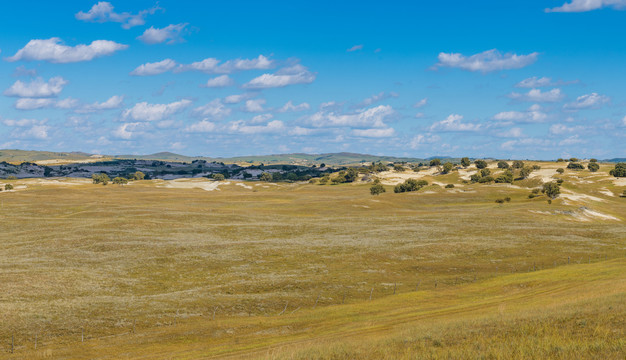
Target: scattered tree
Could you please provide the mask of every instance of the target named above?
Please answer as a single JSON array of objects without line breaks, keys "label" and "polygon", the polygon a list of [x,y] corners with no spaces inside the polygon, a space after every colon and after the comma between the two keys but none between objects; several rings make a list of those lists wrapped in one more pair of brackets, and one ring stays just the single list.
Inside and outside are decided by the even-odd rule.
[{"label": "scattered tree", "polygon": [[553,199],[557,197],[560,193],[560,189],[559,185],[555,182],[544,183],[541,191],[545,194],[551,199]]},{"label": "scattered tree", "polygon": [[272,177],[271,173],[266,172],[262,172],[260,176],[259,175],[259,180],[261,181],[268,182],[272,181]]},{"label": "scattered tree", "polygon": [[470,159],[467,157],[463,157],[461,160],[461,165],[466,168],[471,165]]},{"label": "scattered tree", "polygon": [[110,180],[109,176],[108,175],[104,173],[99,173],[101,174],[93,174],[92,176],[92,180],[93,184],[98,184],[107,185]]},{"label": "scattered tree", "polygon": [[609,174],[615,177],[626,177],[626,162],[620,162],[615,165],[614,169],[610,170]]},{"label": "scattered tree", "polygon": [[564,173],[564,169],[562,168],[558,168],[556,171],[557,173],[562,174]]},{"label": "scattered tree", "polygon": [[398,164],[394,165],[394,171],[399,172],[404,172],[406,170],[402,165]]},{"label": "scattered tree", "polygon": [[590,162],[587,167],[588,167],[588,170],[592,172],[597,172],[599,169],[599,165],[595,162]]},{"label": "scattered tree", "polygon": [[449,184],[445,185],[445,188],[453,188],[456,186],[453,184]]},{"label": "scattered tree", "polygon": [[515,169],[520,169],[524,167],[524,162],[519,160],[515,160],[514,162],[513,160],[512,167]]},{"label": "scattered tree", "polygon": [[397,193],[407,192],[418,191],[424,186],[428,185],[428,181],[422,180],[409,179],[404,182],[404,183],[396,185],[394,188],[394,192]]},{"label": "scattered tree", "polygon": [[121,185],[126,184],[128,183],[128,179],[127,179],[123,177],[115,177],[112,181],[113,184]]},{"label": "scattered tree", "polygon": [[378,195],[382,193],[386,192],[386,190],[380,182],[380,180],[376,179],[373,184],[370,188],[370,191],[371,195]]},{"label": "scattered tree", "polygon": [[598,160],[594,158],[591,158],[589,161],[589,162],[596,163]]},{"label": "scattered tree", "polygon": [[505,161],[499,161],[497,165],[499,167],[497,168],[503,169],[507,169],[509,168],[509,164]]},{"label": "scattered tree", "polygon": [[584,168],[584,166],[582,164],[574,162],[570,162],[567,167],[568,169],[575,170],[583,170]]},{"label": "scattered tree", "polygon": [[514,177],[513,172],[507,169],[508,170],[506,170],[496,178],[495,177],[495,182],[498,183],[513,183]]},{"label": "scattered tree", "polygon": [[478,169],[483,169],[487,167],[487,165],[486,161],[482,160],[475,160],[475,164]]},{"label": "scattered tree", "polygon": [[431,167],[436,166],[440,166],[441,164],[441,160],[437,158],[430,160],[429,166]]},{"label": "scattered tree", "polygon": [[12,184],[5,184],[5,185],[4,189],[8,191],[9,190],[13,190],[14,188]]},{"label": "scattered tree", "polygon": [[481,168],[481,170],[479,172],[482,178],[483,177],[491,175],[491,173],[490,169],[486,168]]},{"label": "scattered tree", "polygon": [[223,174],[219,173],[214,173],[216,174],[212,174],[212,179],[216,181],[223,181],[225,180],[225,176]]},{"label": "scattered tree", "polygon": [[571,162],[577,162],[580,160],[577,158],[573,157],[568,160]]},{"label": "scattered tree", "polygon": [[523,167],[520,171],[520,173],[519,174],[521,179],[526,179],[530,175],[533,170],[531,167]]},{"label": "scattered tree", "polygon": [[145,174],[144,173],[140,171],[136,171],[135,173],[131,174],[130,179],[131,180],[144,180],[145,176]]},{"label": "scattered tree", "polygon": [[454,165],[452,163],[448,162],[446,162],[443,166],[442,174],[447,174],[453,169]]}]

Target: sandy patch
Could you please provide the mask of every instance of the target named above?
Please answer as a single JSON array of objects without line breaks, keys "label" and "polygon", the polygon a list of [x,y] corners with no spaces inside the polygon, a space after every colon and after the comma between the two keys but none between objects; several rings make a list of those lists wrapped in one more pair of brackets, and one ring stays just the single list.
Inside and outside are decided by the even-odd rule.
[{"label": "sandy patch", "polygon": [[574,201],[579,201],[584,202],[587,200],[600,202],[604,202],[607,200],[593,196],[585,194],[576,193],[572,191],[565,189],[563,189],[561,195],[560,193],[560,197],[566,199]]},{"label": "sandy patch", "polygon": [[475,169],[459,169],[458,171],[460,179],[469,181],[471,176],[477,173],[477,170]]},{"label": "sandy patch", "polygon": [[354,204],[356,205],[352,205],[353,207],[366,208],[370,208],[369,206],[365,205],[358,205]]},{"label": "sandy patch", "polygon": [[32,179],[26,180],[38,185],[51,186],[49,185],[58,186],[73,186],[91,184],[93,180],[85,178],[63,178],[43,179],[40,178],[36,179]]},{"label": "sandy patch", "polygon": [[238,183],[235,183],[235,185],[240,186],[247,189],[253,189],[253,187],[240,182],[236,182]]},{"label": "sandy patch", "polygon": [[626,178],[622,177],[623,178],[613,178],[613,183],[617,186],[626,186]]},{"label": "sandy patch", "polygon": [[580,210],[583,216],[587,218],[593,219],[610,220],[620,221],[619,219],[613,216],[605,214],[586,208],[582,207]]},{"label": "sandy patch", "polygon": [[583,206],[575,210],[563,210],[549,211],[529,210],[529,212],[537,214],[546,215],[565,215],[570,217],[569,220],[579,221],[583,222],[587,222],[597,220],[604,220],[621,221],[621,220],[611,215],[605,214],[588,208]]},{"label": "sandy patch", "polygon": [[226,182],[206,180],[194,179],[177,179],[175,180],[164,180],[157,185],[157,187],[166,188],[170,188],[191,189],[196,188],[201,189],[207,191],[219,190],[218,186],[224,185],[228,185],[231,183],[227,181]]},{"label": "sandy patch", "polygon": [[557,174],[555,170],[553,169],[542,169],[538,170],[532,171],[528,178],[540,178],[542,182],[546,183],[550,182],[554,180],[553,175]]},{"label": "sandy patch", "polygon": [[602,194],[608,196],[613,197],[615,196],[614,193],[606,188],[602,188],[598,191]]},{"label": "sandy patch", "polygon": [[385,185],[396,185],[404,182],[409,179],[418,179],[422,178],[426,176],[431,176],[437,173],[437,169],[438,168],[434,167],[427,170],[416,172],[410,171],[402,172],[386,171],[378,173],[377,176],[381,179],[381,183]]}]

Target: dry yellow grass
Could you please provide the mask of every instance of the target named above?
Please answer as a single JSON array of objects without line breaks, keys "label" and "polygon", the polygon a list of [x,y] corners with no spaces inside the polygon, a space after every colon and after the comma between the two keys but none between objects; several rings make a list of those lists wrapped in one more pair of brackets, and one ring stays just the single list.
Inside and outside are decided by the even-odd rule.
[{"label": "dry yellow grass", "polygon": [[[15,359],[49,355],[56,358],[196,358],[251,350],[256,357],[285,358],[411,358],[415,351],[434,358],[476,357],[491,353],[493,358],[553,357],[565,359],[578,352],[591,359],[598,353],[617,358],[623,353],[623,322],[624,272],[626,201],[605,192],[622,193],[601,168],[603,173],[566,172],[564,190],[601,199],[561,199],[550,205],[543,199],[528,199],[529,188],[500,185],[467,185],[450,190],[431,185],[417,193],[369,195],[368,185],[255,184],[249,189],[232,183],[215,190],[158,187],[156,182],[144,181],[125,186],[78,184],[70,186],[27,180],[11,181],[26,189],[1,194],[0,253],[0,348],[7,357],[11,336],[15,336]],[[575,215],[581,206],[618,219],[583,221]],[[459,183],[458,173],[441,176],[428,175],[429,182]],[[493,200],[510,195],[512,202],[499,206]],[[505,340],[521,352],[508,353]],[[35,334],[40,348],[33,352]],[[81,328],[87,340],[80,344]],[[537,334],[547,334],[544,344]]]}]

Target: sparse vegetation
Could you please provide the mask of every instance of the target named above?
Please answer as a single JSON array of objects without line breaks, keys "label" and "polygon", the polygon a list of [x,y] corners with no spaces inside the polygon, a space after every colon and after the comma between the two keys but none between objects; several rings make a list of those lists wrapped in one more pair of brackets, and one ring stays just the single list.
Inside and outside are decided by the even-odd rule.
[{"label": "sparse vegetation", "polygon": [[551,199],[553,199],[557,197],[560,193],[560,186],[555,182],[550,182],[544,184],[541,191],[547,196]]},{"label": "sparse vegetation", "polygon": [[465,168],[469,167],[471,164],[470,159],[467,157],[462,157],[460,161],[461,165]]},{"label": "sparse vegetation", "polygon": [[98,184],[107,185],[110,180],[109,176],[108,175],[104,173],[99,173],[101,174],[93,174],[92,176],[92,180],[93,184]]},{"label": "sparse vegetation", "polygon": [[503,169],[508,169],[510,167],[508,163],[505,161],[499,161],[497,164],[498,168]]},{"label": "sparse vegetation", "polygon": [[396,193],[411,192],[420,190],[424,186],[428,185],[428,182],[424,180],[409,179],[404,182],[404,183],[396,185],[394,188],[394,192]]},{"label": "sparse vegetation", "polygon": [[212,175],[212,179],[216,181],[223,181],[225,180],[225,176],[223,174],[219,173],[216,173]]},{"label": "sparse vegetation", "polygon": [[590,162],[587,167],[590,172],[596,172],[598,171],[600,167],[599,166],[596,162]]},{"label": "sparse vegetation", "polygon": [[574,170],[583,170],[584,168],[584,166],[582,164],[574,162],[570,162],[567,167],[567,169]]},{"label": "sparse vegetation", "polygon": [[487,162],[479,159],[480,160],[475,160],[475,164],[477,169],[483,169],[487,167]]},{"label": "sparse vegetation", "polygon": [[615,165],[614,169],[610,170],[609,174],[615,177],[626,177],[626,163],[622,162],[620,162]]},{"label": "sparse vegetation", "polygon": [[383,193],[387,191],[385,190],[384,186],[380,183],[379,179],[375,180],[373,184],[370,188],[370,191],[371,195],[378,195]]}]

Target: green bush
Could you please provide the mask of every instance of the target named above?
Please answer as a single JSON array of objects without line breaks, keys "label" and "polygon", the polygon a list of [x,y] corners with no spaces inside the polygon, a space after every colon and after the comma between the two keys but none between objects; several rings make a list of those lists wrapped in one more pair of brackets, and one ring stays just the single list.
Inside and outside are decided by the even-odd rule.
[{"label": "green bush", "polygon": [[126,184],[128,183],[128,179],[127,179],[123,177],[115,177],[112,181],[113,184],[121,185]]},{"label": "green bush", "polygon": [[380,182],[379,180],[376,180],[372,186],[370,187],[370,191],[371,195],[378,195],[382,193],[386,192],[386,190]]},{"label": "green bush", "polygon": [[402,165],[396,164],[398,165],[394,165],[394,171],[399,172],[404,172],[406,170]]},{"label": "green bush", "polygon": [[610,171],[610,175],[614,176],[615,177],[626,177],[626,163],[624,162],[619,162],[621,163],[617,163],[614,168]]},{"label": "green bush", "polygon": [[260,182],[261,181],[268,182],[272,181],[272,174],[267,172],[262,172],[259,177]]},{"label": "green bush", "polygon": [[553,199],[557,197],[560,193],[560,189],[559,185],[555,182],[544,183],[542,189],[542,193],[546,194],[549,198]]},{"label": "green bush", "polygon": [[8,191],[9,190],[13,190],[14,188],[12,184],[5,184],[5,185],[4,189]]},{"label": "green bush", "polygon": [[424,180],[407,179],[404,183],[396,185],[394,188],[394,192],[397,193],[408,192],[417,191],[428,184],[428,182]]},{"label": "green bush", "polygon": [[524,167],[524,162],[519,160],[514,160],[512,166],[514,169],[520,169]]},{"label": "green bush", "polygon": [[567,167],[568,169],[575,170],[583,170],[584,168],[584,166],[582,164],[574,162],[570,162]]},{"label": "green bush", "polygon": [[453,184],[449,184],[445,185],[445,188],[453,188],[456,186]]},{"label": "green bush", "polygon": [[428,164],[432,167],[433,166],[440,166],[441,164],[441,160],[437,158],[430,160],[430,164]]},{"label": "green bush", "polygon": [[461,164],[463,167],[467,167],[471,165],[469,158],[467,157],[463,157],[461,160]]},{"label": "green bush", "polygon": [[107,185],[110,180],[109,176],[108,175],[104,173],[99,173],[101,174],[93,174],[92,176],[92,180],[93,184],[98,184]]},{"label": "green bush", "polygon": [[595,162],[590,162],[587,167],[589,171],[593,172],[597,172],[599,169],[599,165]]},{"label": "green bush", "polygon": [[498,176],[495,180],[496,183],[513,183],[514,176],[512,171],[508,170],[505,170],[503,173]]},{"label": "green bush", "polygon": [[478,170],[479,169],[483,169],[487,167],[487,165],[486,161],[482,160],[475,160],[475,162],[474,162]]},{"label": "green bush", "polygon": [[223,181],[225,180],[225,176],[224,175],[220,173],[215,173],[217,174],[212,174],[212,176],[213,180],[218,181]]},{"label": "green bush", "polygon": [[556,171],[557,173],[562,174],[564,173],[564,169],[562,168],[558,168]]},{"label": "green bush", "polygon": [[479,172],[481,176],[481,177],[485,177],[486,176],[491,175],[491,173],[490,169],[486,168],[481,168],[480,172]]},{"label": "green bush", "polygon": [[497,168],[503,169],[507,169],[509,168],[509,164],[505,161],[499,161],[497,165],[499,167]]},{"label": "green bush", "polygon": [[453,169],[454,165],[452,163],[448,162],[446,162],[443,166],[442,174],[447,174]]}]

